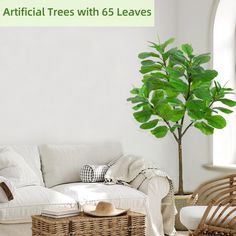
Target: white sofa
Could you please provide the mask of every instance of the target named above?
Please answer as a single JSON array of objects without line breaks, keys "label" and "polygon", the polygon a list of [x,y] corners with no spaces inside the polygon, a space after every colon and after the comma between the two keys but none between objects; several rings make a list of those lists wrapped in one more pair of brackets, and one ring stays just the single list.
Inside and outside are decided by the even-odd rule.
[{"label": "white sofa", "polygon": [[[106,164],[122,155],[122,149],[119,143],[109,143],[105,144],[91,144],[69,145],[16,146],[11,146],[14,150],[22,156],[38,177],[37,185],[21,187],[16,189],[14,200],[7,203],[0,203],[0,236],[26,236],[31,235],[31,215],[40,214],[41,209],[56,205],[69,207],[78,206],[81,210],[84,204],[95,204],[100,200],[106,200],[114,203],[116,207],[123,208],[129,208],[135,211],[142,212],[147,215],[147,236],[153,236],[164,235],[164,227],[161,206],[161,201],[167,194],[169,190],[169,183],[167,179],[162,177],[155,177],[150,180],[146,180],[139,191],[131,187],[120,185],[107,185],[103,183],[84,183],[80,182],[80,169],[85,164]],[[173,230],[169,225],[167,234],[171,234]]]}]

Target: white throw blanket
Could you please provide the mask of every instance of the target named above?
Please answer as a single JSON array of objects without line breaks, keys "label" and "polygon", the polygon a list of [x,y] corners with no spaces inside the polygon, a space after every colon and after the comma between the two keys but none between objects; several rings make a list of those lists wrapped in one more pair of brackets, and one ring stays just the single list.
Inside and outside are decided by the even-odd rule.
[{"label": "white throw blanket", "polygon": [[[123,184],[128,185],[132,182],[132,187],[138,189],[141,187],[145,180],[150,179],[156,176],[167,178],[169,182],[170,186],[168,195],[162,200],[163,208],[163,213],[162,211],[163,216],[164,224],[165,231],[170,232],[172,231],[173,224],[176,212],[174,197],[174,192],[173,183],[170,177],[164,172],[160,170],[151,162],[135,156],[131,155],[123,156],[114,162],[109,164],[110,167],[106,173],[105,178],[105,183]],[[133,181],[137,179],[139,181]]]}]

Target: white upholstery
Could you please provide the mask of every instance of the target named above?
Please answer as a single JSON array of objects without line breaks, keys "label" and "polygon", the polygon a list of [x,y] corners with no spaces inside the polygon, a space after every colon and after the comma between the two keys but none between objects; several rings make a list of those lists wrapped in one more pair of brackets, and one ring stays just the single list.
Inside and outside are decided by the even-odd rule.
[{"label": "white upholstery", "polygon": [[38,176],[36,174],[31,168],[22,156],[13,149],[9,147],[5,147],[0,150],[0,176],[2,176],[6,178],[12,182],[15,186],[16,188],[19,187],[34,185],[41,185],[40,180]]},{"label": "white upholstery", "polygon": [[[182,208],[180,212],[180,219],[182,223],[185,227],[189,229],[194,230],[197,228],[204,213],[207,207],[208,206],[189,206]],[[221,220],[225,216],[232,210],[235,208],[233,207],[229,207],[224,213],[223,215],[222,213]],[[236,217],[236,212],[234,212],[234,213],[230,215],[225,223],[229,222],[229,221],[235,217]],[[216,206],[212,208],[209,214],[210,217],[212,215],[216,208]],[[218,211],[218,212],[214,217],[213,219],[216,219],[218,216],[220,211]],[[220,210],[224,208],[225,207],[221,207]]]},{"label": "white upholstery", "polygon": [[183,225],[188,229],[190,229],[195,230],[198,226],[206,208],[206,206],[188,206],[183,208],[182,208],[180,212],[180,220]]},{"label": "white upholstery", "polygon": [[77,201],[83,208],[83,204],[94,204],[101,200],[105,200],[114,203],[116,207],[123,208],[129,208],[133,210],[147,214],[147,236],[164,236],[164,231],[168,234],[172,234],[174,228],[169,220],[162,221],[165,219],[170,218],[170,214],[163,213],[161,200],[165,197],[169,190],[169,184],[166,178],[159,177],[155,177],[151,179],[146,179],[139,190],[121,185],[106,185],[102,183],[80,183],[80,168],[85,164],[93,164],[97,165],[106,164],[115,159],[118,159],[122,154],[122,149],[120,144],[96,144],[66,145],[45,145],[40,147],[40,156],[36,146],[12,146],[26,161],[36,174],[42,185],[43,183],[40,168],[40,160],[42,163],[42,168],[46,185],[48,187],[55,186],[50,189],[42,186],[30,186],[18,188],[15,193],[15,199],[7,203],[0,203],[0,236],[26,236],[30,235],[30,224],[18,224],[16,223],[31,222],[30,215],[40,214],[41,209],[56,205],[65,205],[69,207],[77,205]]},{"label": "white upholstery", "polygon": [[78,202],[80,206],[87,204],[95,204],[99,201],[103,200],[111,202],[118,208],[129,209],[129,208],[135,211],[146,213],[147,207],[147,196],[143,193],[133,188],[127,186],[121,185],[107,185],[103,183],[73,183],[69,184],[54,186],[53,189],[70,197],[74,199]]},{"label": "white upholstery", "polygon": [[42,162],[42,168],[46,187],[51,187],[57,185],[67,183],[77,182],[80,181],[80,169],[86,164],[95,164],[100,165],[109,163],[111,160],[119,158],[122,154],[122,150],[120,144],[114,143],[106,144],[91,144],[69,145],[44,145],[40,147],[40,151]]},{"label": "white upholstery", "polygon": [[31,223],[23,223],[19,224],[13,224],[15,225],[9,224],[0,224],[0,236],[31,236],[32,234],[32,229],[31,231],[32,226]]},{"label": "white upholstery", "polygon": [[[139,190],[144,193],[147,197],[148,208],[147,209],[147,235],[150,236],[157,236],[164,235],[164,232],[169,235],[173,235],[174,225],[175,222],[171,220],[174,217],[170,217],[168,209],[169,206],[163,206],[161,200],[168,194],[169,190],[169,183],[167,179],[166,178],[158,177],[157,176],[151,179],[146,179]],[[136,180],[137,181],[139,182],[139,177],[138,177],[130,184],[135,185]]]},{"label": "white upholstery", "polygon": [[10,147],[11,148],[21,155],[27,163],[35,173],[38,177],[39,181],[41,185],[44,185],[43,180],[41,169],[41,163],[38,148],[38,146],[34,145],[13,145],[9,146],[5,145],[6,146],[0,146],[0,148],[6,147]]},{"label": "white upholstery", "polygon": [[19,188],[15,190],[15,196],[14,200],[8,203],[4,203],[0,204],[0,223],[8,223],[31,222],[31,215],[40,214],[42,209],[47,208],[50,206],[61,205],[70,207],[73,206],[73,207],[77,205],[73,199],[68,196],[62,194],[51,189],[46,188],[42,186],[29,186],[25,187]]}]

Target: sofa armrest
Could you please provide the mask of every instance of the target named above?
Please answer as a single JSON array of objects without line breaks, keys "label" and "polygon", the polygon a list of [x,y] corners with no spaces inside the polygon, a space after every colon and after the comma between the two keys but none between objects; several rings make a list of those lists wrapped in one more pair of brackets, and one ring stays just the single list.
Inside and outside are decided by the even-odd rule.
[{"label": "sofa armrest", "polygon": [[133,187],[144,193],[149,196],[154,193],[156,197],[155,196],[155,200],[157,197],[161,199],[162,199],[168,194],[170,187],[167,178],[163,177],[156,176],[149,179],[144,177],[143,175],[139,175],[130,183],[132,187]]},{"label": "sofa armrest", "polygon": [[147,227],[151,231],[146,234],[152,236],[156,235],[160,235],[161,231],[163,236],[165,234],[171,235],[174,231],[174,214],[171,218],[169,208],[173,206],[171,202],[165,201],[165,197],[169,194],[170,186],[168,179],[164,177],[155,176],[149,179],[145,178],[140,174],[135,180],[131,182],[131,186],[146,194],[149,208],[147,212],[148,212],[147,219],[148,217],[147,224],[152,224]]}]

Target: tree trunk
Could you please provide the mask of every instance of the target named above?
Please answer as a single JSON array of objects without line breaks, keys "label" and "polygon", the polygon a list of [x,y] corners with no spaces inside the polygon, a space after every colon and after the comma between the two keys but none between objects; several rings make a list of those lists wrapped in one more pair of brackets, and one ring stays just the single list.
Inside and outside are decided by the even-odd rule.
[{"label": "tree trunk", "polygon": [[178,144],[178,151],[179,167],[179,182],[178,195],[182,195],[184,194],[183,185],[183,167],[182,152],[182,140],[180,137]]}]

